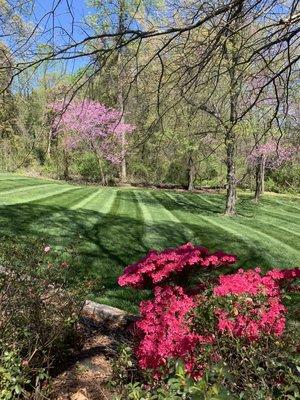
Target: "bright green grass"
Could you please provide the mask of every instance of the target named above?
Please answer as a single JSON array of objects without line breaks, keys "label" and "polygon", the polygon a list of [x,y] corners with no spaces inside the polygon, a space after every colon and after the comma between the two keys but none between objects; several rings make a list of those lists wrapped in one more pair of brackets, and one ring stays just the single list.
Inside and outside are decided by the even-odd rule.
[{"label": "bright green grass", "polygon": [[238,206],[239,217],[229,219],[223,215],[224,195],[218,194],[194,194],[170,191],[106,188],[77,186],[54,181],[8,175],[0,175],[0,233],[9,235],[47,237],[51,245],[61,247],[76,246],[80,256],[80,265],[75,272],[77,276],[85,279],[102,278],[98,290],[91,294],[92,298],[108,304],[132,310],[144,294],[128,289],[117,288],[116,280],[126,265],[135,261],[141,257],[151,248],[162,249],[189,241],[207,246],[212,250],[220,249],[238,255],[240,266],[248,267],[259,265],[266,269],[272,266],[289,267],[300,265],[300,197],[273,195],[266,195],[259,205],[252,203],[249,195],[241,194]]}]

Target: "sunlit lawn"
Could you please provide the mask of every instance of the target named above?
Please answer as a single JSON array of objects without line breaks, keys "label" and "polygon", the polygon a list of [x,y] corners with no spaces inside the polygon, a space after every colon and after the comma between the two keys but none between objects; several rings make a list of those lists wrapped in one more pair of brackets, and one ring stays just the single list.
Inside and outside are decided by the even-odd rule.
[{"label": "sunlit lawn", "polygon": [[289,267],[300,265],[300,197],[283,195],[266,195],[260,204],[254,204],[248,194],[240,194],[238,206],[239,217],[228,218],[223,215],[224,194],[191,194],[184,192],[111,188],[100,188],[96,186],[79,186],[54,181],[6,175],[0,175],[0,233],[22,238],[30,236],[45,237],[52,246],[59,248],[76,246],[81,260],[70,273],[74,273],[83,280],[97,278],[98,285],[89,296],[95,299],[108,304],[133,310],[142,296],[131,290],[118,288],[116,280],[126,265],[135,261],[141,257],[151,248],[162,249],[189,241],[206,246],[213,250],[219,249],[237,254],[239,258],[239,266],[251,267],[259,265],[266,269],[272,266]]}]

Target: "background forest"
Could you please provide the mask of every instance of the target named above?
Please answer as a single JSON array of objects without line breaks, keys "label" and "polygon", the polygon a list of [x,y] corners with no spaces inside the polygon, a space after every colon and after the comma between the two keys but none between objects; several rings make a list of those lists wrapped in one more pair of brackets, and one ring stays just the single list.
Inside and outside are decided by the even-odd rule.
[{"label": "background forest", "polygon": [[[32,35],[31,40],[38,36],[34,58],[27,64],[17,59],[17,53],[7,40],[2,40],[0,52],[1,73],[0,84],[2,88],[0,122],[1,147],[0,152],[0,168],[2,172],[24,171],[32,175],[49,176],[56,179],[75,180],[112,185],[119,183],[174,186],[192,190],[196,187],[213,188],[227,188],[231,181],[237,186],[255,191],[257,200],[264,189],[277,192],[299,190],[300,183],[299,150],[300,137],[299,70],[297,62],[290,65],[279,75],[274,75],[274,68],[281,69],[284,49],[279,47],[268,51],[269,61],[244,62],[250,52],[265,43],[263,37],[257,38],[255,32],[263,28],[265,22],[258,18],[252,25],[247,24],[239,30],[239,34],[230,36],[224,45],[209,54],[202,66],[198,55],[207,52],[217,33],[214,25],[208,24],[199,29],[182,33],[172,45],[159,38],[145,41],[143,46],[134,41],[111,51],[111,46],[116,37],[99,38],[99,33],[125,30],[133,26],[148,28],[150,24],[158,24],[158,18],[166,18],[171,9],[168,4],[146,2],[139,8],[133,0],[117,0],[105,6],[98,0],[87,2],[87,14],[84,23],[89,31],[89,38],[81,55],[85,60],[72,69],[65,64],[64,57],[53,59],[51,40],[41,42],[40,25]],[[122,139],[121,157],[116,162],[112,161],[116,149],[111,147],[96,153],[90,137],[78,146],[70,146],[67,137],[71,134],[68,126],[55,132],[53,104],[61,101],[66,109],[73,100],[80,104],[86,100],[101,104],[119,111],[122,121],[131,124],[132,129]],[[28,19],[32,9],[21,4],[12,9],[7,1],[1,1],[0,6],[2,23],[11,42],[27,43],[32,24]],[[173,18],[179,23],[187,17],[181,8],[176,8],[177,12]],[[297,56],[299,49],[292,41],[290,51]],[[194,4],[186,2],[187,12],[192,13]],[[236,24],[241,24],[247,17],[242,15]],[[62,24],[57,31],[64,36]],[[89,121],[85,120],[82,124],[88,126]],[[233,121],[234,129],[228,128]],[[227,34],[223,32],[223,42]]]}]

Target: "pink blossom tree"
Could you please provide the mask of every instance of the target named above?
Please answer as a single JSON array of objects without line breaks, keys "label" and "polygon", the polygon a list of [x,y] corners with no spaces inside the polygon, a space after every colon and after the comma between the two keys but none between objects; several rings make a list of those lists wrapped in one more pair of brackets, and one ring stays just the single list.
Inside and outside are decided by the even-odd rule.
[{"label": "pink blossom tree", "polygon": [[106,185],[106,180],[103,169],[103,161],[106,160],[113,164],[120,164],[124,156],[123,143],[125,134],[130,133],[134,130],[134,126],[124,122],[122,113],[112,108],[109,108],[98,102],[90,100],[85,100],[81,101],[75,101],[66,105],[63,101],[52,104],[52,109],[54,116],[52,124],[54,135],[65,134],[63,142],[64,149],[74,149],[84,147],[93,152],[98,162],[102,184]]},{"label": "pink blossom tree", "polygon": [[261,145],[258,144],[248,157],[248,161],[251,165],[255,167],[255,179],[256,177],[255,195],[254,200],[258,201],[261,196],[264,192],[265,170],[274,170],[292,159],[297,150],[293,147],[279,143],[272,139]]}]

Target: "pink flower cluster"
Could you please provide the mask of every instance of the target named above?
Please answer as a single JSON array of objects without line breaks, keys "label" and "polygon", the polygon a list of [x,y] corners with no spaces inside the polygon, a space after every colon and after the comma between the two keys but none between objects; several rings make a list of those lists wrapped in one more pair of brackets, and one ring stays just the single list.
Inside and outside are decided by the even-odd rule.
[{"label": "pink flower cluster", "polygon": [[219,281],[219,285],[214,288],[214,295],[217,296],[236,295],[245,294],[254,295],[263,294],[271,296],[275,296],[279,294],[279,287],[277,281],[274,277],[270,272],[263,276],[259,273],[261,272],[260,268],[255,268],[254,270],[250,270],[246,271],[240,268],[237,273],[228,275],[224,275],[220,276]]},{"label": "pink flower cluster", "polygon": [[217,327],[222,333],[228,333],[235,337],[242,337],[251,340],[257,340],[264,334],[272,334],[276,336],[281,336],[285,328],[285,308],[281,302],[280,296],[279,279],[283,279],[281,271],[277,270],[270,271],[265,275],[261,275],[259,267],[254,270],[245,271],[241,269],[237,273],[219,277],[219,285],[214,288],[213,292],[216,297],[232,296],[230,310],[221,308],[215,308],[215,314],[218,320]]},{"label": "pink flower cluster", "polygon": [[275,280],[277,280],[280,282],[286,280],[288,280],[300,278],[300,268],[296,268],[292,269],[288,269],[282,270],[278,269],[274,269],[270,271],[265,275],[270,276]]},{"label": "pink flower cluster", "polygon": [[[248,345],[266,335],[280,337],[284,332],[286,323],[284,306],[281,301],[281,286],[287,280],[300,278],[300,269],[284,270],[274,269],[262,275],[260,268],[246,271],[242,269],[233,274],[220,276],[217,285],[214,279],[209,279],[196,285],[196,291],[190,290],[182,273],[200,271],[204,268],[230,264],[236,262],[236,257],[222,252],[209,253],[208,249],[188,243],[177,248],[159,252],[152,250],[141,261],[127,267],[118,282],[122,286],[129,285],[137,288],[149,285],[153,287],[153,300],[141,301],[140,308],[141,319],[135,324],[140,338],[135,352],[141,369],[152,369],[155,377],[159,377],[161,373],[168,372],[168,360],[181,360],[190,376],[196,379],[202,376],[206,368],[219,361],[221,356],[218,345],[221,341],[230,337],[244,339],[244,343]],[[176,286],[176,276],[181,283]],[[181,286],[187,286],[186,290]]]},{"label": "pink flower cluster", "polygon": [[154,299],[141,302],[140,309],[142,319],[136,325],[142,335],[137,351],[137,356],[140,367],[144,369],[150,368],[156,370],[165,365],[169,359],[181,359],[185,364],[186,369],[193,377],[202,370],[196,367],[195,348],[199,345],[213,342],[213,336],[203,336],[191,331],[191,317],[186,316],[196,305],[195,301],[190,296],[186,295],[180,286],[167,286],[161,287],[157,286],[154,290]]},{"label": "pink flower cluster", "polygon": [[258,145],[251,153],[248,157],[249,163],[254,166],[260,163],[261,158],[264,157],[265,163],[266,168],[271,169],[275,169],[281,166],[285,163],[291,160],[299,151],[299,147],[294,147],[286,146],[274,140],[270,140],[263,144]]},{"label": "pink flower cluster", "polygon": [[87,146],[91,150],[96,151],[101,154],[104,158],[113,163],[119,163],[122,158],[121,150],[120,146],[123,135],[130,133],[134,130],[134,126],[123,121],[123,116],[121,112],[113,108],[109,108],[98,102],[90,100],[85,100],[81,101],[74,101],[69,103],[62,101],[51,104],[51,109],[55,116],[53,120],[52,127],[54,135],[63,133],[68,135],[64,139],[63,143],[66,148],[73,149],[77,148],[83,145]]},{"label": "pink flower cluster", "polygon": [[142,259],[136,263],[130,265],[125,268],[123,275],[119,277],[118,282],[120,286],[130,286],[140,288],[150,285],[155,285],[160,284],[168,279],[175,274],[181,273],[194,268],[201,267],[205,268],[210,267],[215,267],[223,265],[227,265],[235,263],[237,259],[236,256],[219,251],[214,253],[209,253],[208,249],[204,247],[192,245],[191,243],[187,243],[176,248],[167,249],[161,252],[159,252],[152,250]]}]

